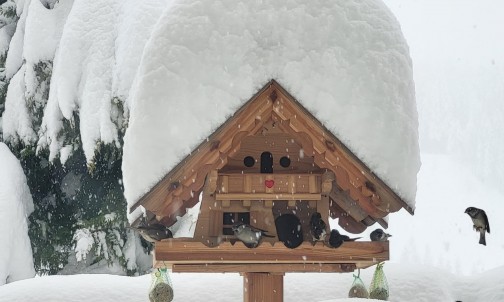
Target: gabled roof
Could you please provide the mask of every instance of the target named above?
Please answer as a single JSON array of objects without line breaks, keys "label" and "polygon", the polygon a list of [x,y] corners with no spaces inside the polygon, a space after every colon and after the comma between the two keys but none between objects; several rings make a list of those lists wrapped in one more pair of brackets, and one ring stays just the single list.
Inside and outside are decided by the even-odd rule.
[{"label": "gabled roof", "polygon": [[366,226],[378,221],[386,227],[383,217],[402,208],[413,214],[413,209],[405,202],[384,182],[378,177],[332,133],[275,81],[271,81],[246,103],[231,117],[167,174],[146,194],[130,208],[130,213],[140,205],[167,225],[174,223],[177,216],[182,216],[187,208],[194,206],[203,187],[206,176],[210,171],[220,169],[226,165],[227,159],[239,150],[242,138],[257,134],[269,120],[273,120],[282,131],[292,135],[304,150],[306,156],[313,156],[315,164],[322,168],[334,172],[338,189],[331,194],[331,199],[336,199],[337,195],[342,194],[339,199],[345,201],[333,205],[340,213],[344,211],[358,222],[363,221]]}]

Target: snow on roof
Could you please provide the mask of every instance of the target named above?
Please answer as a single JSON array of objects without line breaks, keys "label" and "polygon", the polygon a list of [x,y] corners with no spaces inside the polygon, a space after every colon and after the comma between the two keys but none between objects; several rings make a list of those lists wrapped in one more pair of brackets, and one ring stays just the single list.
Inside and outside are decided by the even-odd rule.
[{"label": "snow on roof", "polygon": [[35,273],[33,262],[30,240],[28,236],[28,217],[34,210],[33,200],[22,168],[18,160],[4,143],[0,142],[0,243],[0,286],[6,283],[33,277]]},{"label": "snow on roof", "polygon": [[[173,3],[160,19],[146,47],[135,86],[132,90],[130,123],[125,136],[123,171],[126,198],[130,207],[186,155],[208,136],[271,79],[276,80],[345,144],[414,209],[416,176],[420,166],[418,139],[418,125],[411,62],[407,45],[397,21],[381,0],[355,2],[345,1],[319,1],[307,3],[301,0],[280,1],[192,0],[180,0]],[[141,214],[137,211],[129,216],[131,222]]]}]

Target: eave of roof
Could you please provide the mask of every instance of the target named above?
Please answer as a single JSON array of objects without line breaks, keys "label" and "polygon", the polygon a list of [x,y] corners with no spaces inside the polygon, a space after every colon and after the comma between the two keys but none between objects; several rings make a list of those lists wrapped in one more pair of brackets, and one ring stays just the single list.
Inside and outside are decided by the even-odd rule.
[{"label": "eave of roof", "polygon": [[[239,148],[240,138],[249,135],[255,134],[261,127],[260,123],[264,123],[266,119],[275,118],[281,121],[284,125],[284,129],[294,135],[302,134],[305,145],[310,145],[312,153],[322,166],[328,161],[332,161],[334,165],[342,156],[349,164],[345,165],[346,175],[339,173],[340,178],[350,177],[348,182],[354,185],[343,188],[349,191],[350,196],[355,199],[366,199],[360,202],[361,206],[371,209],[380,205],[385,198],[388,206],[380,209],[381,213],[374,214],[381,225],[387,224],[380,218],[403,207],[413,216],[415,210],[404,201],[383,181],[377,176],[347,147],[330,131],[276,81],[272,79],[248,101],[241,106],[234,114],[205,140],[181,161],[141,198],[130,208],[130,213],[142,204],[156,207],[146,209],[158,213],[162,212],[174,219],[175,214],[184,213],[183,209],[191,207],[197,202],[197,196],[201,190],[207,173],[212,169],[220,168],[233,149]],[[297,119],[296,112],[304,116],[303,122]],[[324,134],[319,138],[315,138],[315,132]],[[277,102],[283,102],[281,106],[273,106]],[[187,174],[188,167],[192,170]],[[395,205],[390,209],[391,202]],[[162,204],[168,199],[168,204]],[[222,163],[216,165],[217,160]],[[186,195],[181,195],[183,190]],[[227,140],[221,140],[225,136]]]}]

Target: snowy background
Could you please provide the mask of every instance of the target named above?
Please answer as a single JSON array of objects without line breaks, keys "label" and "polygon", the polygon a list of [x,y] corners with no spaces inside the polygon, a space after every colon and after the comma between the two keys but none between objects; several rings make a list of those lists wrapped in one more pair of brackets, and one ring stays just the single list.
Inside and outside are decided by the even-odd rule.
[{"label": "snowy background", "polygon": [[[504,32],[504,3],[490,0],[480,1],[410,1],[386,0],[388,4],[398,19],[410,48],[413,64],[419,122],[420,145],[422,165],[418,178],[417,205],[415,216],[411,217],[403,212],[391,216],[389,231],[397,236],[391,243],[391,260],[439,267],[455,273],[469,275],[504,265],[504,227],[500,216],[504,211],[504,168],[504,145],[502,139],[504,135],[504,66]],[[484,208],[488,214],[492,233],[487,236],[488,243],[486,247],[477,244],[478,234],[472,231],[469,217],[462,212],[469,206]]]},{"label": "snowy background", "polygon": [[[420,145],[422,164],[418,178],[417,203],[415,217],[402,211],[392,215],[389,222],[391,237],[391,261],[384,266],[391,289],[391,301],[504,301],[503,277],[504,223],[499,217],[504,210],[504,193],[501,185],[504,181],[504,126],[504,44],[503,3],[498,0],[469,1],[465,0],[425,1],[385,0],[398,19],[410,48],[413,63],[419,121]],[[16,282],[0,287],[0,301],[30,301],[36,299],[48,301],[70,300],[91,301],[145,301],[150,281],[150,276],[132,278],[94,275],[45,277]],[[345,297],[353,279],[350,274],[286,275],[286,301],[322,301]],[[176,301],[202,301],[203,292],[209,297],[222,297],[222,289],[231,302],[240,300],[242,279],[234,274],[212,275],[173,274]],[[493,233],[487,235],[487,247],[478,244],[478,234],[472,230],[470,219],[463,211],[468,205],[486,209]],[[372,270],[363,272],[365,284],[369,284]]]}]

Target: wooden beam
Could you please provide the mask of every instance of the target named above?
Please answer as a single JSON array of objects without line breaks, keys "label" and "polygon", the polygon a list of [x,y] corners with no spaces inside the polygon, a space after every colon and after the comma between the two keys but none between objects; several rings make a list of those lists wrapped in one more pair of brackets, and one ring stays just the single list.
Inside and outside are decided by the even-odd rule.
[{"label": "wooden beam", "polygon": [[366,218],[369,214],[362,209],[356,201],[352,199],[349,195],[343,192],[335,183],[329,195],[332,202],[334,202],[349,215],[357,221],[361,221]]},{"label": "wooden beam", "polygon": [[217,188],[218,171],[214,169],[209,172],[207,176],[205,188],[205,194],[210,195],[210,194],[214,194]]},{"label": "wooden beam", "polygon": [[[234,273],[238,272],[242,273],[247,272],[259,272],[282,273],[292,273],[311,272],[316,273],[352,272],[357,268],[361,268],[368,262],[361,262],[359,267],[355,264],[308,264],[292,264],[288,263],[282,264],[250,264],[246,263],[226,264],[175,264],[171,266],[173,272],[182,273]],[[164,265],[161,261],[156,264],[160,267],[166,266],[166,262]]]},{"label": "wooden beam", "polygon": [[321,214],[321,218],[328,226],[329,224],[329,219],[330,211],[329,198],[328,194],[323,194],[321,197],[320,203],[319,201],[317,204],[317,211]]},{"label": "wooden beam", "polygon": [[245,175],[244,177],[243,192],[246,193],[252,193],[252,179],[251,175]]},{"label": "wooden beam", "polygon": [[253,193],[249,194],[245,193],[230,193],[226,194],[218,193],[215,196],[216,200],[271,200],[275,201],[288,200],[304,200],[308,201],[312,200],[316,201],[321,199],[321,194],[299,193],[292,194],[284,193]]},{"label": "wooden beam", "polygon": [[378,263],[389,259],[389,242],[345,242],[341,247],[334,249],[326,246],[320,242],[313,245],[309,242],[305,242],[295,249],[289,249],[281,242],[277,242],[273,244],[266,242],[261,243],[257,248],[248,248],[240,242],[236,242],[233,246],[230,242],[224,242],[214,248],[209,248],[202,243],[185,238],[169,239],[155,243],[155,255],[156,261],[164,261],[170,264],[215,264],[260,263],[264,264],[268,263],[277,264],[287,263],[292,264],[349,263],[363,262]]}]

